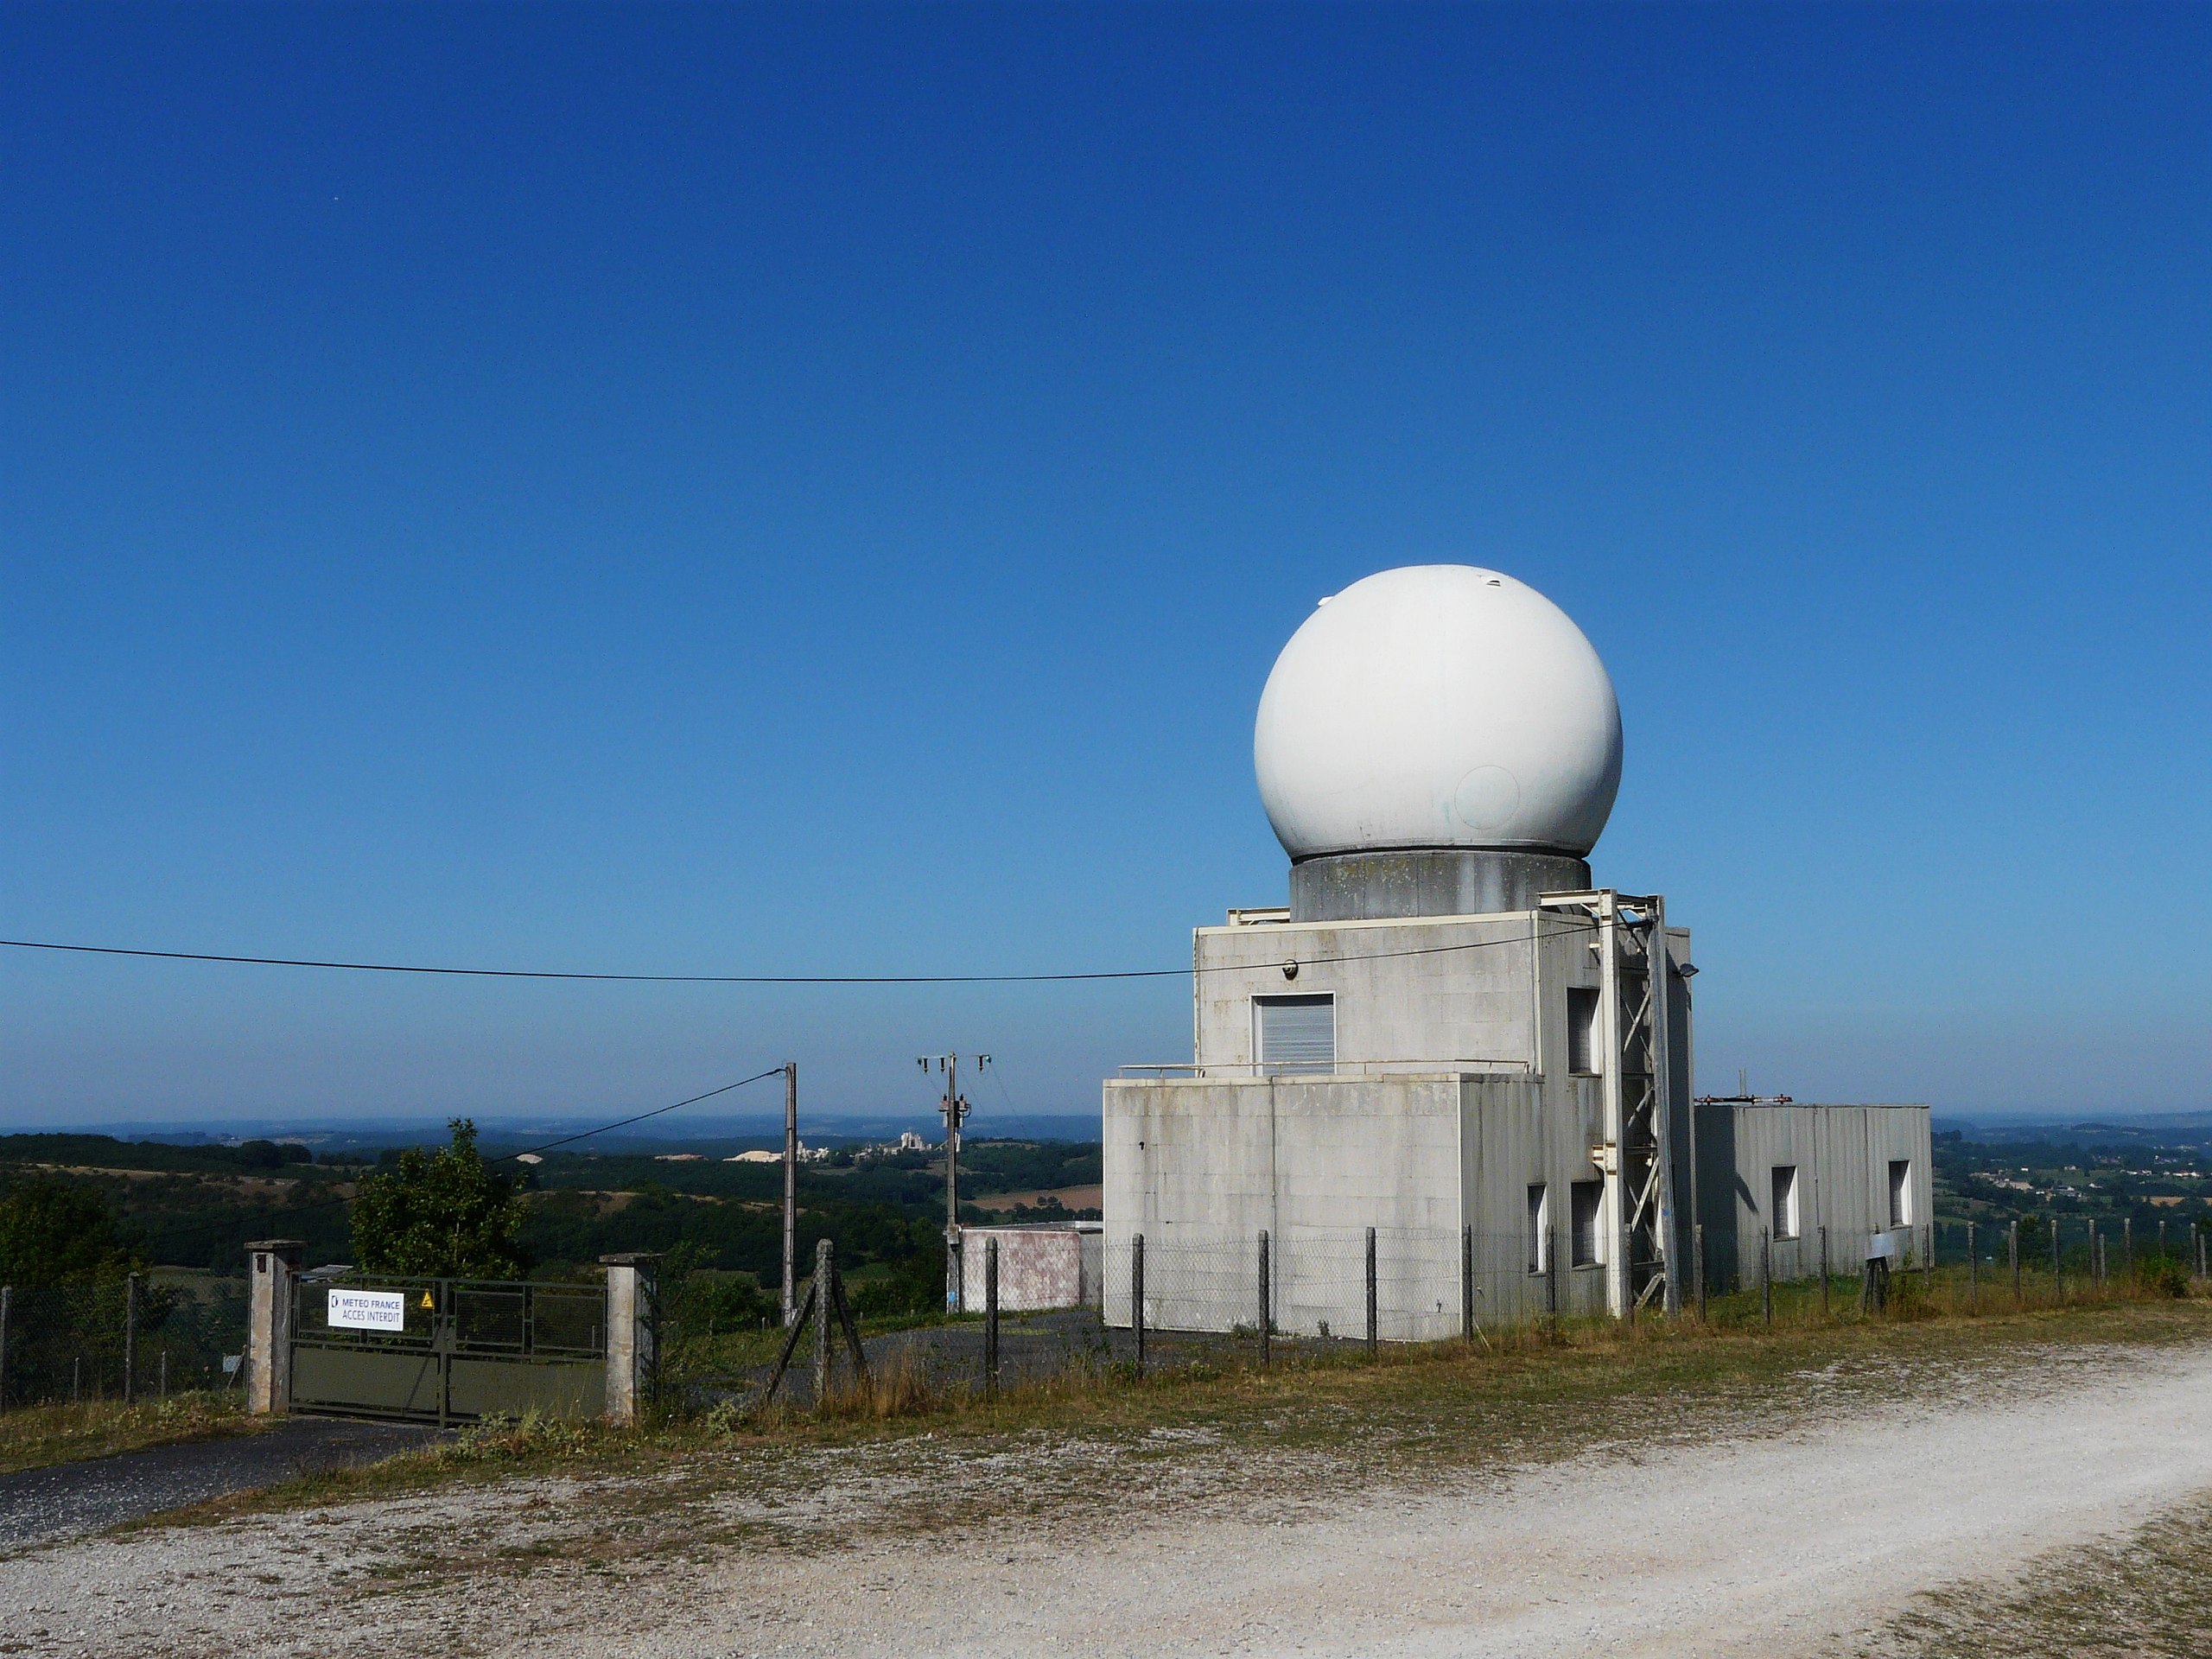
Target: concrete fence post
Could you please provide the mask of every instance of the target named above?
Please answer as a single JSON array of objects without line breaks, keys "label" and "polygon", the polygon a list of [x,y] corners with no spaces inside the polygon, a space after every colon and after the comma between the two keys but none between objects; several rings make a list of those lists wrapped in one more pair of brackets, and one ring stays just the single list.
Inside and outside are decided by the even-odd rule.
[{"label": "concrete fence post", "polygon": [[[1462,1341],[1471,1344],[1475,1333],[1474,1236],[1472,1225],[1463,1224],[1460,1238],[1460,1289]],[[1545,1242],[1540,1231],[1537,1240],[1537,1249],[1543,1252]]]},{"label": "concrete fence post", "polygon": [[1372,1360],[1378,1353],[1378,1286],[1376,1230],[1371,1225],[1365,1230],[1365,1260],[1364,1269],[1366,1327],[1365,1342],[1368,1357]]},{"label": "concrete fence post", "polygon": [[1141,1381],[1145,1375],[1146,1361],[1146,1271],[1144,1236],[1140,1232],[1133,1236],[1131,1248],[1132,1321],[1135,1354],[1135,1358],[1136,1376]]},{"label": "concrete fence post", "polygon": [[2051,1220],[2052,1247],[2051,1250],[2055,1301],[2063,1300],[2063,1253],[2061,1217],[2054,1211]]},{"label": "concrete fence post", "polygon": [[2016,1217],[2010,1224],[2008,1230],[2008,1260],[2016,1305],[2021,1304],[2024,1298],[2021,1256],[2019,1243],[2019,1222]]},{"label": "concrete fence post", "polygon": [[1547,1312],[1555,1334],[1561,1307],[1560,1293],[1560,1247],[1561,1234],[1560,1230],[1554,1229],[1548,1242],[1546,1287]]},{"label": "concrete fence post", "polygon": [[4,1411],[7,1404],[7,1362],[12,1311],[12,1287],[0,1287],[0,1411]]},{"label": "concrete fence post", "polygon": [[985,1330],[984,1336],[986,1391],[995,1397],[999,1389],[1000,1373],[999,1240],[995,1236],[986,1240],[984,1267]]},{"label": "concrete fence post", "polygon": [[1257,1235],[1257,1304],[1256,1312],[1257,1351],[1260,1365],[1264,1369],[1271,1363],[1271,1268],[1269,1232],[1262,1228]]},{"label": "concrete fence post", "polygon": [[[814,1281],[815,1302],[815,1335],[813,1368],[813,1401],[817,1414],[826,1408],[830,1397],[833,1349],[831,1344],[831,1281],[835,1268],[835,1242],[825,1236],[817,1242]],[[966,1310],[963,1256],[962,1268],[963,1281],[960,1287],[962,1309]]]},{"label": "concrete fence post", "polygon": [[2089,1245],[2089,1272],[2092,1288],[2101,1287],[2104,1281],[2101,1246],[2102,1241],[2096,1217],[2088,1218],[2088,1228]]},{"label": "concrete fence post", "polygon": [[1761,1281],[1763,1322],[1770,1328],[1773,1323],[1772,1268],[1771,1237],[1770,1230],[1764,1226],[1760,1230]]},{"label": "concrete fence post", "polygon": [[625,1251],[600,1257],[606,1272],[604,1421],[620,1427],[638,1423],[657,1368],[658,1335],[652,1315],[654,1295],[653,1272],[661,1258],[654,1253]]},{"label": "concrete fence post", "polygon": [[135,1404],[136,1389],[137,1334],[140,1274],[132,1272],[126,1275],[124,1305],[123,1355],[123,1401],[127,1407]]},{"label": "concrete fence post", "polygon": [[2200,1224],[2193,1227],[2196,1249],[2195,1252],[2196,1275],[2200,1280],[2208,1276],[2208,1267],[2207,1233]]},{"label": "concrete fence post", "polygon": [[1824,1224],[1818,1228],[1819,1268],[1821,1282],[1821,1314],[1824,1321],[1830,1318],[1831,1307],[1830,1263],[1828,1228]]},{"label": "concrete fence post", "polygon": [[294,1287],[305,1245],[299,1240],[274,1239],[251,1242],[245,1246],[250,1260],[247,1343],[243,1362],[247,1372],[245,1395],[248,1412],[254,1414],[280,1414],[289,1410]]},{"label": "concrete fence post", "polygon": [[1695,1304],[1697,1318],[1701,1324],[1707,1321],[1708,1313],[1707,1247],[1704,1224],[1697,1223],[1693,1224],[1693,1268],[1694,1275]]}]

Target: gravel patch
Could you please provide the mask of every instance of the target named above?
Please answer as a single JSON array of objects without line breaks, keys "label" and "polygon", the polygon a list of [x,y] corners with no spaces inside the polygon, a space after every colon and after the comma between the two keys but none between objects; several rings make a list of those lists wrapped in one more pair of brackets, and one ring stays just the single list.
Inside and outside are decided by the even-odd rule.
[{"label": "gravel patch", "polygon": [[255,1487],[269,1485],[314,1470],[372,1461],[423,1444],[435,1431],[413,1427],[300,1417],[257,1434],[163,1446],[0,1476],[0,1550],[13,1550],[95,1533],[129,1520]]},{"label": "gravel patch", "polygon": [[2212,1437],[2178,1433],[2212,1382],[2212,1348],[2102,1349],[2075,1363],[2013,1367],[1997,1382],[1968,1371],[1825,1392],[1816,1411],[1657,1442],[1635,1436],[1561,1459],[1460,1466],[1397,1483],[1343,1458],[1186,1433],[1116,1441],[1039,1433],[987,1452],[929,1437],[813,1452],[738,1451],[648,1479],[531,1479],[70,1543],[0,1561],[0,1649],[73,1659],[162,1659],[213,1652],[340,1659],[420,1651],[545,1659],[736,1659],[736,1656],[1283,1656],[1815,1655],[1866,1643],[1918,1592],[2006,1574],[2055,1542],[2116,1538],[2212,1485]]}]

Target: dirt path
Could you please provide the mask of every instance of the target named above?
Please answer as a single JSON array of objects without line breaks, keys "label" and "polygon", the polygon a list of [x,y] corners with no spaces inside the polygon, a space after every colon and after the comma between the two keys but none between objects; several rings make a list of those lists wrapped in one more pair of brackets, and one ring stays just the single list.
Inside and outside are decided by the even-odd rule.
[{"label": "dirt path", "polygon": [[[1096,1459],[1088,1497],[963,1529],[916,1528],[936,1491],[925,1446],[825,1456],[781,1487],[734,1462],[710,1524],[653,1532],[653,1494],[546,1480],[226,1526],[71,1544],[0,1562],[0,1651],[111,1656],[461,1653],[640,1659],[734,1659],[734,1656],[1388,1655],[1817,1654],[1884,1620],[1917,1588],[2008,1572],[2039,1551],[2113,1535],[2212,1484],[2212,1434],[2198,1427],[2212,1376],[2212,1349],[2116,1350],[2062,1367],[2044,1387],[1976,1388],[1979,1404],[1851,1405],[1759,1434],[1633,1456],[1619,1449],[1453,1478],[1444,1486],[1339,1494],[1329,1466],[1237,1455],[1244,1487],[1217,1481],[1185,1510],[1134,1484],[1176,1479],[1181,1461],[1137,1467],[1117,1450],[1041,1444],[963,1479],[1065,1485],[1070,1459]],[[625,1507],[639,1516],[631,1548],[607,1530]]]}]

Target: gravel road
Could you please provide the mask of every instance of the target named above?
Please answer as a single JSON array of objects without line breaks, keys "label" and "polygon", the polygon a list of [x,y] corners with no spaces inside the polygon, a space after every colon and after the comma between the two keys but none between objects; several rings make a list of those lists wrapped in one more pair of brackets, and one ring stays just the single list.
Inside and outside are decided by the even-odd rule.
[{"label": "gravel road", "polygon": [[301,1417],[260,1433],[161,1446],[0,1476],[0,1551],[96,1533],[124,1521],[286,1479],[304,1470],[370,1461],[423,1443],[432,1431],[410,1427]]},{"label": "gravel road", "polygon": [[[2113,1535],[2212,1484],[2212,1436],[2196,1427],[2212,1376],[2212,1349],[2109,1350],[2031,1370],[2029,1386],[1939,1376],[1897,1402],[1863,1397],[1750,1434],[1656,1449],[1618,1446],[1555,1462],[1467,1471],[1412,1489],[1350,1489],[1310,1463],[1191,1440],[1188,1455],[1139,1465],[1124,1448],[1049,1440],[954,1468],[923,1441],[817,1453],[799,1470],[733,1457],[704,1513],[678,1489],[541,1480],[55,1547],[0,1561],[0,1652],[124,1659],[206,1654],[373,1656],[417,1651],[571,1659],[735,1659],[736,1656],[1386,1655],[1389,1656],[1817,1655],[1850,1647],[1919,1588],[2011,1573],[2041,1550]],[[916,1509],[963,1510],[962,1486],[978,1496],[995,1482],[997,1520],[916,1527]],[[1047,1497],[1021,1514],[1006,1495],[1047,1489],[1056,1476],[1079,1500]],[[1191,1478],[1190,1502],[1160,1491]]]}]

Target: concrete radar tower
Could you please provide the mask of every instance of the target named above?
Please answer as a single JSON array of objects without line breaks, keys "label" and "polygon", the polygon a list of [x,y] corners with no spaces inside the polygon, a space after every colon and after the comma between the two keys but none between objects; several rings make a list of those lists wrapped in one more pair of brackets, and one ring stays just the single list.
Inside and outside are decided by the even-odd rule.
[{"label": "concrete radar tower", "polygon": [[1573,620],[1537,590],[1503,573],[1461,564],[1394,568],[1361,580],[1319,606],[1281,652],[1260,701],[1254,760],[1262,804],[1292,862],[1292,918],[1315,921],[1529,911],[1543,891],[1582,891],[1592,885],[1587,857],[1606,823],[1619,784],[1623,745],[1618,701],[1602,660]]}]

